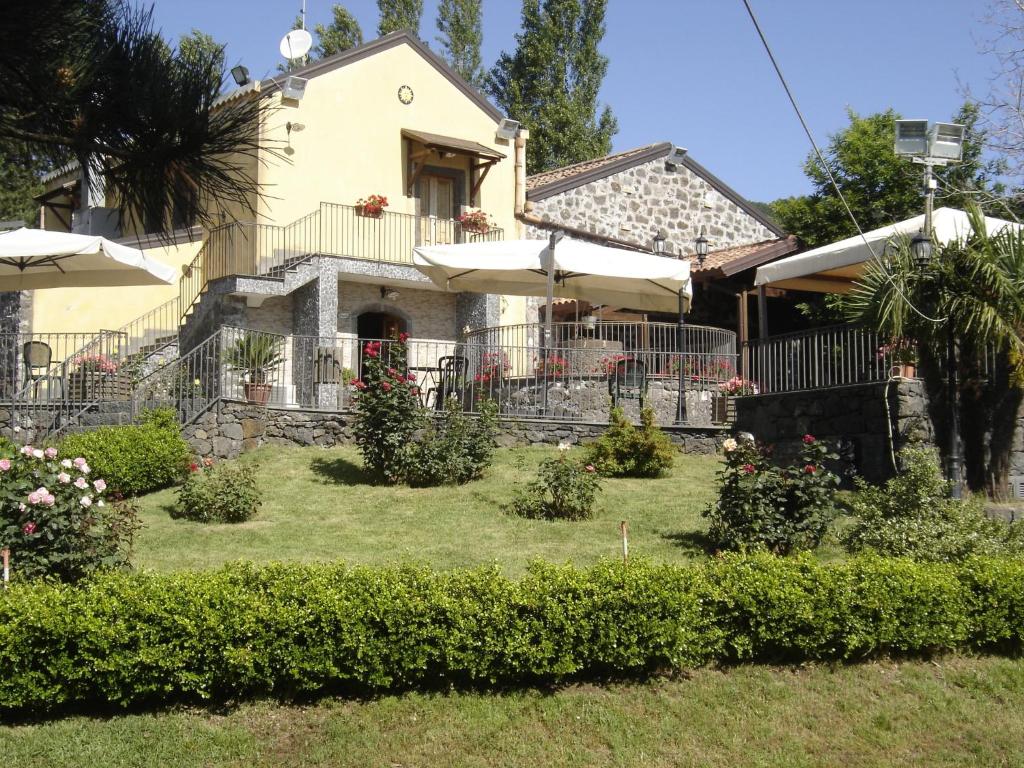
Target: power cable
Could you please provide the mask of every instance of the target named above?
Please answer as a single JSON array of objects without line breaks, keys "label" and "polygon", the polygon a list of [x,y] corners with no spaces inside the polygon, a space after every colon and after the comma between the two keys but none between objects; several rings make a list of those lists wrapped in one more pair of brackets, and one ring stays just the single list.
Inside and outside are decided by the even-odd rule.
[{"label": "power cable", "polygon": [[[742,0],[745,7],[779,79],[821,166],[825,171],[843,206],[874,260],[883,263],[863,231],[836,181],[830,166],[826,161],[814,138],[769,44],[749,1]],[[927,315],[917,308],[890,275],[886,272],[886,278],[911,309],[925,321],[937,324],[947,322],[948,318],[934,318]]]}]

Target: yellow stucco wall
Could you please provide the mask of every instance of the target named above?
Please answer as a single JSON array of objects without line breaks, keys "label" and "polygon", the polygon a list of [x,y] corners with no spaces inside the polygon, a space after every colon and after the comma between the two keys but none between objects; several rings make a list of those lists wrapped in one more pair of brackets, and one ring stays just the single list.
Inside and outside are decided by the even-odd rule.
[{"label": "yellow stucco wall", "polygon": [[[172,285],[93,288],[76,288],[35,290],[32,300],[32,333],[94,332],[103,329],[115,330],[150,310],[177,296],[179,289],[176,283]],[[201,244],[197,242],[147,249],[146,254],[174,267],[179,275],[182,267],[194,258]]]}]

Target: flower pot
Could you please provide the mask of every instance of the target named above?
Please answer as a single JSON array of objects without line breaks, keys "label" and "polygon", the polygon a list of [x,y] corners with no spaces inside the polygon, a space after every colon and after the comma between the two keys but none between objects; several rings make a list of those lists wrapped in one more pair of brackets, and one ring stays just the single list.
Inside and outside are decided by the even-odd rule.
[{"label": "flower pot", "polygon": [[269,400],[273,385],[265,383],[253,383],[247,382],[243,384],[245,396],[248,402],[258,405],[266,405]]},{"label": "flower pot", "polygon": [[123,401],[129,399],[130,391],[130,381],[128,377],[117,373],[107,373],[96,371],[76,371],[68,375],[68,397],[75,401]]},{"label": "flower pot", "polygon": [[912,363],[897,363],[892,366],[890,372],[890,377],[911,378],[916,378],[916,365]]},{"label": "flower pot", "polygon": [[383,212],[383,208],[378,206],[371,206],[365,205],[357,207],[357,214],[363,217],[377,219],[381,218]]}]

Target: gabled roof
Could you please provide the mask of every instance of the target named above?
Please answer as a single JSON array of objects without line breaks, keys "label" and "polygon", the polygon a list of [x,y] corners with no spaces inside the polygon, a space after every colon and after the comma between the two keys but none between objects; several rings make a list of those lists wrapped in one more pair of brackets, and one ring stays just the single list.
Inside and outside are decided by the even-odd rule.
[{"label": "gabled roof", "polygon": [[[661,142],[556,169],[527,177],[527,200],[539,201],[667,155],[673,146],[670,142]],[[787,235],[771,219],[687,154],[681,164],[703,179],[714,189],[768,229],[781,237]]]},{"label": "gabled roof", "polygon": [[308,79],[319,76],[400,45],[407,44],[411,47],[466,96],[497,122],[505,116],[496,107],[413,34],[405,30],[394,32],[364,44],[316,61],[298,69],[261,81],[260,93],[270,94],[281,88],[288,77],[295,76]]}]

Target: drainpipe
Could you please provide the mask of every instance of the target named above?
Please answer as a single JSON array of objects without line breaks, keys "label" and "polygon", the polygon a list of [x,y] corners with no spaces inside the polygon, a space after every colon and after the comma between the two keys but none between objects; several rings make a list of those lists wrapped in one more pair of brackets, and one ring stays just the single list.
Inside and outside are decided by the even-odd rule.
[{"label": "drainpipe", "polygon": [[529,137],[529,131],[520,127],[514,141],[514,213],[518,216],[523,214],[525,210],[526,196],[526,142]]}]

